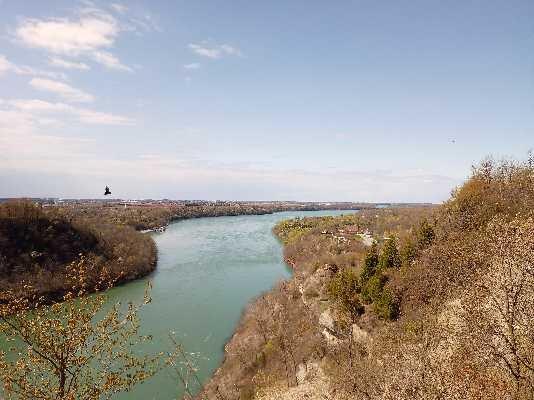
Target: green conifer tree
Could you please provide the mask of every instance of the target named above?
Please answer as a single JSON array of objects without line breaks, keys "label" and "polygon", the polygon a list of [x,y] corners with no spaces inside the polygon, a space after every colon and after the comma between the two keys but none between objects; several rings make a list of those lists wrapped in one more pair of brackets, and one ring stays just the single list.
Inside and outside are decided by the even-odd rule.
[{"label": "green conifer tree", "polygon": [[400,268],[401,264],[401,260],[399,254],[396,243],[396,240],[393,236],[385,241],[380,254],[378,267],[379,269],[394,268]]}]

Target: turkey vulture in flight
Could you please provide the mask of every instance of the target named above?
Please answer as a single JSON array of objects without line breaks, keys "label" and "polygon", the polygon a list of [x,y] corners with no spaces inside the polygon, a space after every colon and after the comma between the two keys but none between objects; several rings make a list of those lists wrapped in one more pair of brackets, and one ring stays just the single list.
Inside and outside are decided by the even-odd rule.
[{"label": "turkey vulture in flight", "polygon": [[105,187],[105,191],[104,195],[106,195],[104,196],[111,195],[111,192],[108,186]]}]

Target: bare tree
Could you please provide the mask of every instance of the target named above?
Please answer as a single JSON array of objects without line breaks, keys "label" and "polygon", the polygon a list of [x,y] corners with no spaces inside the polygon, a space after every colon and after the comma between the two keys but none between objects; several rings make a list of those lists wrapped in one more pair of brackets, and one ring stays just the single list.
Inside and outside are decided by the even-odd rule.
[{"label": "bare tree", "polygon": [[504,376],[513,382],[514,390],[513,399],[534,399],[534,221],[530,218],[525,220],[515,220],[508,223],[502,220],[492,222],[487,230],[488,235],[484,245],[488,252],[489,269],[481,274],[476,284],[476,288],[468,302],[469,306],[467,316],[468,326],[472,333],[471,338],[474,347],[483,352],[482,356],[489,360],[504,373]]}]

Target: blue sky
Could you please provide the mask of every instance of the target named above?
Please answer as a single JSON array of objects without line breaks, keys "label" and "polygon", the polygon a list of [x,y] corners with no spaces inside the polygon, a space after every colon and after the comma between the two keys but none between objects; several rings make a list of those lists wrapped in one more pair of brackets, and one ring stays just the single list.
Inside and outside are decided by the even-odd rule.
[{"label": "blue sky", "polygon": [[100,197],[107,183],[117,198],[153,198],[342,201],[443,201],[469,173],[471,165],[489,155],[523,158],[534,145],[534,1],[230,1],[135,1],[121,2],[0,0],[0,196]]}]

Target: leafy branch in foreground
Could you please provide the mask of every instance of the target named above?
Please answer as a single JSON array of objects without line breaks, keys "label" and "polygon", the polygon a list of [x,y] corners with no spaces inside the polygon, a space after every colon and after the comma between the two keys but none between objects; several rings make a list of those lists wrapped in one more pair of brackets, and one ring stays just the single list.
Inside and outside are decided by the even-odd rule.
[{"label": "leafy branch in foreground", "polygon": [[[88,276],[91,266],[83,256],[78,261],[69,265],[69,278],[72,282],[70,290],[62,296],[62,302],[44,305],[44,299],[36,297],[22,299],[3,294],[4,301],[0,306],[0,335],[10,344],[10,348],[0,354],[0,375],[6,399],[81,400],[108,399],[115,393],[129,391],[137,384],[153,376],[163,365],[162,354],[150,356],[136,354],[133,348],[152,337],[140,335],[138,310],[150,301],[148,285],[143,304],[115,304],[109,309],[103,309],[107,298],[102,293],[86,297]],[[110,279],[103,270],[101,282],[108,282],[99,289],[106,289]]]}]

